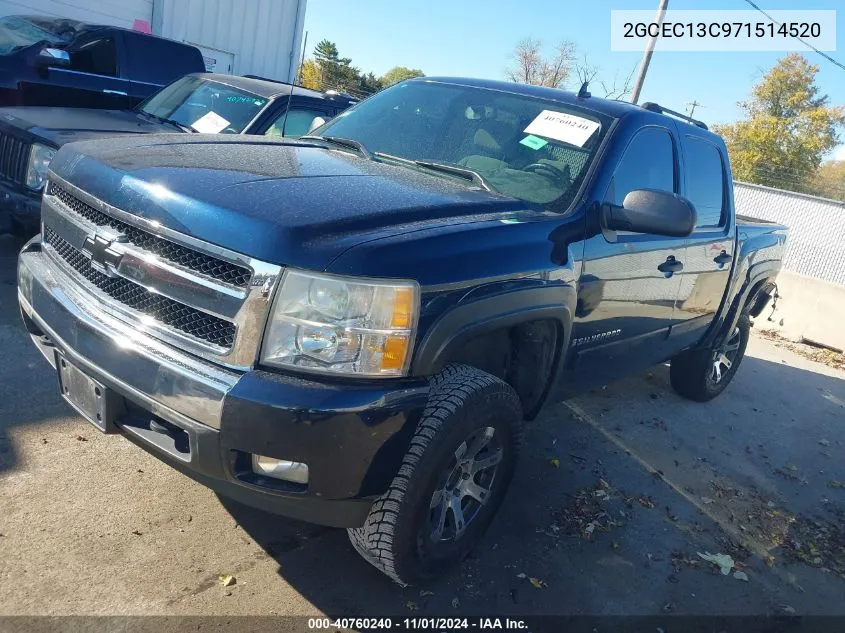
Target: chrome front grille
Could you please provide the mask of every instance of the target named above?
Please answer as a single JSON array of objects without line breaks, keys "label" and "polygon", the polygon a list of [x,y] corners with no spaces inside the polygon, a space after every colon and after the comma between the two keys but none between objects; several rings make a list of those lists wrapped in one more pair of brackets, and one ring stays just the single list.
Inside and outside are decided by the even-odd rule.
[{"label": "chrome front grille", "polygon": [[181,233],[110,206],[50,172],[50,182],[42,201],[42,246],[52,265],[67,276],[67,283],[79,284],[97,309],[129,323],[139,336],[151,336],[191,353],[232,368],[245,369],[255,364],[274,286],[282,273],[280,266],[259,261]]},{"label": "chrome front grille", "polygon": [[172,263],[198,273],[237,287],[247,287],[252,272],[244,267],[227,262],[159,237],[99,211],[71,194],[56,183],[51,181],[49,194],[56,197],[70,210],[82,218],[98,226],[108,226],[125,235],[128,241],[139,248],[154,254]]},{"label": "chrome front grille", "polygon": [[18,138],[6,133],[0,132],[0,177],[7,179],[19,184],[23,184],[26,178],[26,173],[29,156],[30,144]]},{"label": "chrome front grille", "polygon": [[43,242],[50,245],[55,251],[69,266],[102,291],[120,303],[179,331],[211,344],[228,350],[234,343],[235,327],[232,323],[182,304],[161,295],[149,292],[142,286],[121,277],[110,277],[94,269],[91,264],[91,260],[61,237],[50,227],[44,227]]}]

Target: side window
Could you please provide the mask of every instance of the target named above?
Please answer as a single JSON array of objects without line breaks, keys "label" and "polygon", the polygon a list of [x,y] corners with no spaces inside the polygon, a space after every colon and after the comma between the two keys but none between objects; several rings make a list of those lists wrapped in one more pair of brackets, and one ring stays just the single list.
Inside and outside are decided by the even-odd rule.
[{"label": "side window", "polygon": [[[292,137],[301,136],[307,134],[314,117],[321,117],[326,120],[330,119],[330,115],[323,111],[305,108],[298,108],[294,107],[290,111],[285,121],[285,112],[282,112],[266,131],[264,135],[273,136],[281,136]],[[284,124],[284,130],[281,128]]]},{"label": "side window", "polygon": [[606,195],[606,201],[620,206],[629,192],[639,189],[655,189],[670,192],[675,192],[675,170],[674,147],[671,135],[664,128],[648,127],[639,131],[628,146],[616,169]]},{"label": "side window", "polygon": [[695,207],[697,214],[697,227],[718,227],[722,225],[722,221],[724,201],[724,167],[721,153],[717,147],[706,140],[687,135],[685,149],[685,173],[686,197]]},{"label": "side window", "polygon": [[86,42],[70,51],[72,70],[108,76],[117,76],[117,53],[114,38],[109,37]]}]

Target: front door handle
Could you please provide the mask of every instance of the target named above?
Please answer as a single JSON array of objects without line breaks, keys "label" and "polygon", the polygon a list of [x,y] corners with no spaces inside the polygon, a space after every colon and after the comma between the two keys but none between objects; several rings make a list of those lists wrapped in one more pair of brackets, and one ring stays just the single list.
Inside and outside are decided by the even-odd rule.
[{"label": "front door handle", "polygon": [[104,89],[101,91],[106,94],[110,94],[122,96],[127,96],[127,92],[118,90]]},{"label": "front door handle", "polygon": [[683,270],[683,263],[675,259],[675,257],[671,255],[667,257],[666,261],[662,263],[657,267],[659,271],[665,273],[669,278],[673,273],[679,272]]},{"label": "front door handle", "polygon": [[713,261],[721,267],[728,263],[732,260],[732,255],[727,253],[725,250],[722,250],[720,254],[713,258]]}]

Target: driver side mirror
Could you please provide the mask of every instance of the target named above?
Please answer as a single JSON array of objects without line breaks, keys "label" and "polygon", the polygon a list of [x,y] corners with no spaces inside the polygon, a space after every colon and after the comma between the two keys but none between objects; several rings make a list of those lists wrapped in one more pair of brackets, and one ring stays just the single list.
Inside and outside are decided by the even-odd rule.
[{"label": "driver side mirror", "polygon": [[668,192],[650,189],[633,190],[627,194],[621,207],[607,203],[602,206],[602,218],[604,226],[609,229],[676,237],[684,237],[689,235],[695,226],[697,215],[693,205],[683,197]]},{"label": "driver side mirror", "polygon": [[320,116],[316,116],[312,121],[309,127],[308,132],[309,134],[319,127],[326,123],[327,121],[326,119]]},{"label": "driver side mirror", "polygon": [[39,51],[35,59],[36,65],[43,68],[50,67],[56,67],[67,68],[71,66],[71,58],[69,53],[62,49],[53,48],[49,47],[45,47]]}]

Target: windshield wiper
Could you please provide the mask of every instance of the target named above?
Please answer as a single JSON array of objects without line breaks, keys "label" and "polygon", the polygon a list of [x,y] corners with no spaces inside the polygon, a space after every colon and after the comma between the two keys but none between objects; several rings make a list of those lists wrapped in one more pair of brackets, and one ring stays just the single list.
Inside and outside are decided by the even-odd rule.
[{"label": "windshield wiper", "polygon": [[384,153],[377,152],[373,155],[377,158],[384,158],[398,162],[418,166],[427,169],[456,176],[466,180],[469,180],[488,191],[495,191],[492,186],[479,172],[465,167],[425,160],[415,160]]},{"label": "windshield wiper", "polygon": [[199,131],[190,125],[181,123],[175,120],[163,117],[147,112],[143,110],[139,110],[139,113],[162,123],[173,125],[184,132],[199,133]]},{"label": "windshield wiper", "polygon": [[373,160],[373,155],[368,148],[359,141],[353,139],[335,136],[302,135],[304,136],[297,137],[301,140],[320,140],[325,141],[331,144],[353,149],[369,160]]}]

